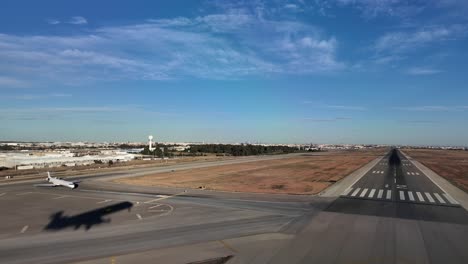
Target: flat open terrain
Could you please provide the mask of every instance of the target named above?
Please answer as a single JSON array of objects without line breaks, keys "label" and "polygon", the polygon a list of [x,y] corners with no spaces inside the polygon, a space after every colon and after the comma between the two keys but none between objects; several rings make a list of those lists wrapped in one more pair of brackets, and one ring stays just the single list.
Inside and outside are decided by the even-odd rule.
[{"label": "flat open terrain", "polygon": [[214,190],[240,192],[275,193],[300,194],[316,194],[377,157],[384,154],[384,150],[377,150],[330,152],[292,157],[283,159],[259,161],[236,164],[161,173],[135,177],[115,179],[114,182],[133,185],[190,188],[204,188]]},{"label": "flat open terrain", "polygon": [[[110,166],[107,164],[96,164],[83,166],[67,167],[46,168],[26,170],[18,170],[16,171],[12,169],[0,171],[0,184],[8,182],[25,180],[29,179],[44,178],[47,171],[50,171],[54,176],[59,177],[78,176],[96,173],[115,172],[121,172],[126,170],[150,168],[160,168],[175,165],[198,162],[211,162],[227,160],[235,160],[243,157],[237,157],[208,155],[206,156],[198,156],[192,157],[188,156],[178,157],[166,160],[134,160],[127,162],[117,162]],[[7,175],[15,177],[6,181],[5,177]]]},{"label": "flat open terrain", "polygon": [[468,151],[448,150],[411,150],[403,150],[407,153],[413,158],[424,164],[439,175],[443,177],[451,182],[459,188],[468,193]]}]

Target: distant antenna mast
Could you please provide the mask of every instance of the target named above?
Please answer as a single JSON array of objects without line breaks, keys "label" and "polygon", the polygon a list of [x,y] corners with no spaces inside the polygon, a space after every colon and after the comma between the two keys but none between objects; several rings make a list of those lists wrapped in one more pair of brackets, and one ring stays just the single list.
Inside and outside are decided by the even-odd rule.
[{"label": "distant antenna mast", "polygon": [[156,148],[153,147],[153,141],[152,143],[153,137],[152,135],[149,135],[148,140],[149,138],[149,151],[153,152]]}]

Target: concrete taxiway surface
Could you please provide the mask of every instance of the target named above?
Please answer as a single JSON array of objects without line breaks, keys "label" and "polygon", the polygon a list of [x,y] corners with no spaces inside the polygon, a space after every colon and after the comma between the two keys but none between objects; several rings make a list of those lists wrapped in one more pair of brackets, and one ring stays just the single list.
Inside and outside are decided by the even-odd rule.
[{"label": "concrete taxiway surface", "polygon": [[[0,263],[60,263],[119,255],[153,249],[211,241],[219,241],[239,237],[273,233],[277,233],[295,218],[312,209],[309,203],[297,201],[292,196],[289,202],[257,201],[238,199],[216,199],[201,197],[185,192],[171,195],[105,192],[79,189],[71,190],[60,188],[35,188],[29,185],[17,185],[8,188],[2,187],[0,200],[2,223],[0,227]],[[224,257],[227,246],[220,244],[222,250],[210,254],[214,257]],[[208,254],[195,254],[188,259],[203,260]]]},{"label": "concrete taxiway surface", "polygon": [[435,184],[403,154],[396,151],[376,160],[344,180],[323,196],[300,196],[243,194],[146,187],[132,187],[87,179],[75,190],[60,188],[34,188],[29,183],[0,187],[1,224],[0,229],[0,263],[7,263],[149,263],[185,263],[225,257],[231,263],[468,263],[468,252],[465,241],[468,236],[468,213],[450,193]]}]

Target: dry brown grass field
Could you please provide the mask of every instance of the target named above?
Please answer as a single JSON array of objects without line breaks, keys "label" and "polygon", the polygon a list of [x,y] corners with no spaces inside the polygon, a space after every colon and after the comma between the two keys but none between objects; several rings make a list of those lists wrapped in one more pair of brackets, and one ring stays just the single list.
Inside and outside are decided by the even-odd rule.
[{"label": "dry brown grass field", "polygon": [[417,160],[422,163],[441,176],[445,178],[454,184],[458,187],[468,193],[468,151],[450,150],[410,150],[408,149],[403,151],[413,158]]},{"label": "dry brown grass field", "polygon": [[298,194],[316,194],[377,157],[384,154],[386,150],[381,149],[377,150],[329,152],[318,155],[305,155],[275,160],[269,160],[219,166],[206,168],[192,169],[127,178],[116,179],[115,182],[133,185],[192,188],[203,188],[214,190],[237,192]]}]

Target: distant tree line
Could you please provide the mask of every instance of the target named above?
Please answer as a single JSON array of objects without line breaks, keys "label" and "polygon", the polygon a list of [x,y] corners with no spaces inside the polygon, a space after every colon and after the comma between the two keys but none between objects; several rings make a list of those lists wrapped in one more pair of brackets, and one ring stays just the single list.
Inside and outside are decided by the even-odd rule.
[{"label": "distant tree line", "polygon": [[246,144],[237,145],[227,144],[205,144],[203,145],[190,145],[190,149],[186,150],[193,154],[200,153],[210,153],[237,156],[263,155],[268,154],[283,154],[292,153],[300,151],[299,149],[295,147],[281,146],[277,145],[273,146],[265,146]]},{"label": "distant tree line", "polygon": [[8,151],[9,150],[13,150],[15,149],[11,146],[7,145],[0,145],[0,150],[4,150]]},{"label": "distant tree line", "polygon": [[139,152],[144,155],[149,155],[160,158],[167,157],[172,157],[173,155],[173,153],[169,151],[169,147],[173,145],[167,145],[155,143],[152,147],[156,149],[154,151],[150,151],[149,148],[149,146],[145,146],[143,150],[144,151]]}]

